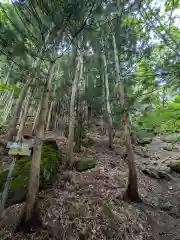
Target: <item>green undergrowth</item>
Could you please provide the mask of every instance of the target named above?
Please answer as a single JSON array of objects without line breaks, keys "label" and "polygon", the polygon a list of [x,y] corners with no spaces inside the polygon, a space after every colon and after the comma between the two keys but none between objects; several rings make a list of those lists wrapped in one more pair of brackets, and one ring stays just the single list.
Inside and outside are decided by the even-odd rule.
[{"label": "green undergrowth", "polygon": [[12,92],[17,96],[19,96],[20,92],[20,88],[19,88],[13,84],[6,84],[1,81],[3,80],[0,80],[0,92]]},{"label": "green undergrowth", "polygon": [[163,108],[164,107],[160,107],[156,108],[144,113],[143,115],[138,118],[136,123],[138,127],[139,131],[144,130],[157,134],[161,134],[178,133],[180,132],[180,104],[178,99],[173,102],[168,102],[167,106]]},{"label": "green undergrowth", "polygon": [[[29,175],[29,171],[31,164],[31,158],[29,157],[24,157],[19,160],[17,160],[11,183],[9,194],[7,202],[7,206],[22,201],[25,197],[27,190]],[[51,147],[43,145],[42,150],[40,176],[40,189],[44,189],[45,188],[53,183],[56,177],[57,172],[59,168],[60,162],[60,155],[59,150],[51,148]],[[0,173],[0,191],[2,192],[7,178],[8,172],[8,170],[4,170],[6,171]]]}]

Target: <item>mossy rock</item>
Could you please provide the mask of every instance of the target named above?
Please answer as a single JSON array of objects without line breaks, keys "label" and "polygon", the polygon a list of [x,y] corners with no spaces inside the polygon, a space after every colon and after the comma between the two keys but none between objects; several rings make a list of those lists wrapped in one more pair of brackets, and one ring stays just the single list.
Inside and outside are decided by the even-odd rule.
[{"label": "mossy rock", "polygon": [[169,168],[170,167],[172,171],[174,171],[178,173],[180,173],[180,160],[176,160],[178,161],[174,161],[169,164]]},{"label": "mossy rock", "polygon": [[94,168],[96,165],[96,160],[94,158],[90,157],[85,157],[81,159],[75,163],[75,169],[80,172],[85,171],[89,169]]},{"label": "mossy rock", "polygon": [[170,211],[171,210],[173,206],[169,201],[165,202],[164,201],[160,203],[160,209],[166,211]]},{"label": "mossy rock", "polygon": [[81,146],[88,147],[89,147],[93,145],[94,144],[94,140],[90,137],[86,137],[88,138],[83,139],[81,143],[83,145]]},{"label": "mossy rock", "polygon": [[79,235],[78,240],[86,240],[90,239],[90,231],[89,233],[87,229],[86,231],[80,232]]},{"label": "mossy rock", "polygon": [[171,144],[169,144],[163,147],[163,149],[167,151],[172,151],[173,149],[173,145]]},{"label": "mossy rock", "polygon": [[[12,179],[7,201],[7,206],[23,201],[27,192],[27,189],[29,177],[29,171],[31,164],[31,158],[29,157],[24,157],[19,160],[17,160],[15,168]],[[45,145],[43,145],[42,150],[41,160],[40,179],[40,189],[43,189],[52,184],[55,179],[57,171],[58,171],[60,163],[60,159],[61,157],[59,151]],[[2,192],[5,184],[8,173],[8,172],[7,168],[6,170],[0,173],[0,192]]]},{"label": "mossy rock", "polygon": [[158,179],[162,178],[159,176],[157,169],[156,171],[156,168],[150,167],[151,168],[146,168],[141,171],[146,175],[147,175],[152,178]]},{"label": "mossy rock", "polygon": [[171,169],[168,167],[164,166],[162,167],[157,170],[158,172],[159,177],[162,179],[171,180],[171,178],[169,174],[171,173]]},{"label": "mossy rock", "polygon": [[139,139],[137,140],[138,144],[143,145],[150,144],[152,142],[152,138],[148,137],[143,137],[145,138]]}]

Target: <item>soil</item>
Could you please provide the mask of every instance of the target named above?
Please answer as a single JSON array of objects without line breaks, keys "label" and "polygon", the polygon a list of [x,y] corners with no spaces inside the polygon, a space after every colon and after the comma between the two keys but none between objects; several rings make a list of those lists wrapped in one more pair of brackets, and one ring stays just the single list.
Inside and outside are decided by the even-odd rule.
[{"label": "soil", "polygon": [[[74,153],[74,159],[77,160],[85,156],[93,156],[97,161],[96,167],[85,172],[67,171],[60,169],[55,183],[48,189],[39,193],[39,199],[37,205],[38,212],[43,225],[29,233],[18,232],[14,233],[9,230],[2,229],[1,235],[1,239],[14,239],[21,240],[26,239],[41,240],[52,239],[75,240],[101,239],[150,240],[180,240],[180,175],[173,173],[170,174],[170,180],[152,178],[146,175],[142,171],[143,167],[152,166],[157,168],[163,165],[167,165],[170,160],[174,160],[178,158],[180,150],[180,145],[176,144],[175,150],[171,151],[164,150],[165,142],[159,137],[155,137],[152,142],[144,147],[136,146],[135,148],[139,182],[139,193],[143,203],[135,203],[122,201],[120,197],[126,188],[128,172],[126,160],[122,158],[122,151],[123,147],[119,147],[117,143],[114,150],[107,149],[108,141],[106,137],[95,135],[92,135],[94,141],[94,145],[88,148],[82,148],[82,153]],[[57,139],[58,145],[65,157],[67,146],[67,139],[62,136]]]}]

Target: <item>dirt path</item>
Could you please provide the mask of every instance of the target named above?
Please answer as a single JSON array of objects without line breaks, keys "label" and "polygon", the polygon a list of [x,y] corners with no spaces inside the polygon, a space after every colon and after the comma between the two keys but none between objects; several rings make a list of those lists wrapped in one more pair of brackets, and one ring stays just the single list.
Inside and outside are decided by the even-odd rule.
[{"label": "dirt path", "polygon": [[[160,162],[165,158],[175,158],[180,152],[170,152],[163,150],[164,142],[159,138],[155,138],[152,143],[147,146],[147,151],[150,158],[144,158],[136,154],[136,159],[138,168],[139,184],[139,190],[143,203],[139,204],[129,203],[118,200],[120,195],[125,191],[128,176],[127,165],[117,152],[107,149],[107,139],[100,137],[97,140],[95,145],[89,148],[83,148],[82,154],[74,154],[74,158],[77,160],[83,157],[93,156],[97,161],[96,167],[90,170],[81,173],[74,171],[65,171],[60,170],[55,183],[51,188],[39,194],[40,198],[38,203],[41,219],[46,229],[41,229],[33,233],[24,235],[23,233],[19,233],[13,236],[13,239],[42,239],[84,240],[93,239],[100,239],[107,240],[111,239],[148,240],[180,240],[180,181],[180,175],[172,174],[171,181],[151,178],[142,173],[141,165],[145,162],[148,164],[154,161]],[[67,143],[65,138],[60,137],[58,141],[59,146],[62,152],[66,152]]]},{"label": "dirt path", "polygon": [[[128,203],[117,200],[117,197],[120,196],[125,189],[127,181],[127,166],[124,160],[116,153],[107,149],[107,140],[100,136],[96,141],[96,145],[84,150],[83,153],[73,155],[76,159],[89,155],[97,159],[97,165],[94,169],[81,173],[74,171],[60,174],[52,190],[42,196],[42,200],[39,208],[48,209],[48,214],[42,213],[42,217],[53,230],[57,238],[62,234],[62,239],[78,239],[80,233],[86,231],[91,232],[90,237],[81,239],[126,239],[126,231],[129,239],[178,240],[180,235],[180,205],[179,196],[180,188],[179,184],[180,176],[173,174],[171,181],[163,180],[153,179],[143,174],[138,166],[139,178],[139,189],[143,202],[141,205]],[[173,158],[177,156],[178,152],[168,152],[163,149],[165,143],[160,140],[160,138],[155,138],[152,143],[148,145],[147,150],[151,158],[140,158],[136,155],[137,161],[152,161],[154,154],[157,161],[162,161],[165,157]],[[106,207],[110,207],[117,218],[113,223]],[[57,231],[61,225],[61,232]],[[62,144],[64,150],[65,143]]]}]

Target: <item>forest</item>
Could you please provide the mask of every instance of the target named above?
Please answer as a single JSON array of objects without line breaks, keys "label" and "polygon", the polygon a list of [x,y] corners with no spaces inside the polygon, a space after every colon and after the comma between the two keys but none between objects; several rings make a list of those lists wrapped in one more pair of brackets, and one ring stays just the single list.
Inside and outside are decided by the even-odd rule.
[{"label": "forest", "polygon": [[22,239],[45,240],[51,239],[74,240],[112,239],[125,240],[178,240],[180,235],[180,203],[179,199],[180,185],[180,56],[180,0],[0,0],[0,240]]}]

